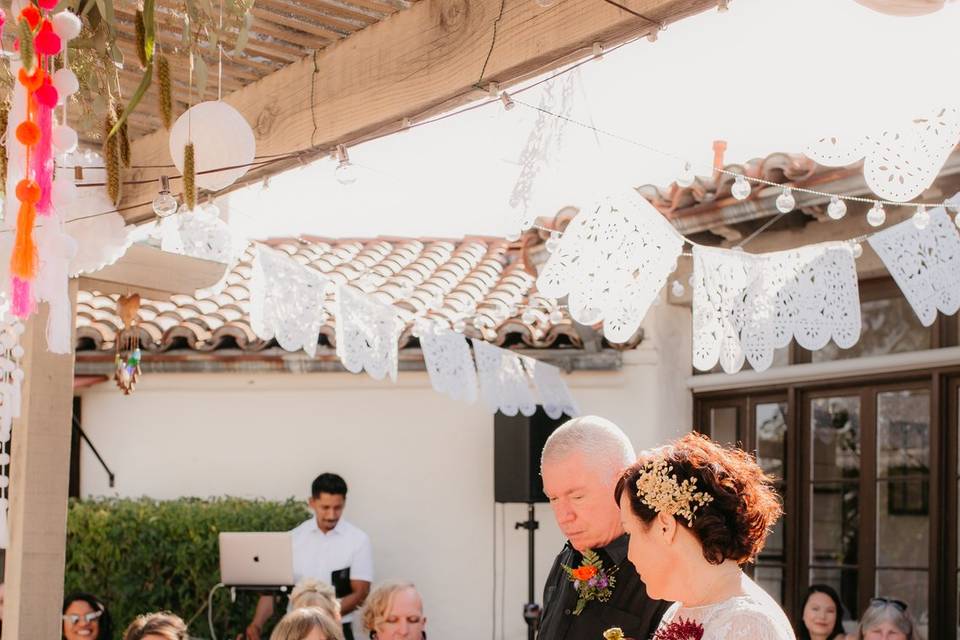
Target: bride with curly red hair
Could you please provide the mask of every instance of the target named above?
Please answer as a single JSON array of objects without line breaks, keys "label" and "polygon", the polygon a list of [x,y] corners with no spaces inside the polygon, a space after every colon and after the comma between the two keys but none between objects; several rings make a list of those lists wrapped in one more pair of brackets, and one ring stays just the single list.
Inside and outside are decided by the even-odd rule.
[{"label": "bride with curly red hair", "polygon": [[655,638],[669,640],[674,638],[710,640],[794,640],[791,624],[775,601],[743,573],[741,566],[754,560],[764,545],[769,532],[782,513],[782,506],[769,478],[749,455],[738,449],[721,446],[702,435],[689,434],[670,445],[642,454],[638,461],[624,471],[615,490],[624,528],[630,536],[628,557],[643,580],[651,597],[676,602],[665,614]]}]

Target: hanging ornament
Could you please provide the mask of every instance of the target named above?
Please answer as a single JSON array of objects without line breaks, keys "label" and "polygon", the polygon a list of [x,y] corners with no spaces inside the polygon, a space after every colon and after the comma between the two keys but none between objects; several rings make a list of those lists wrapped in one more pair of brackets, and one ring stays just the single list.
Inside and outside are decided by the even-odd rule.
[{"label": "hanging ornament", "polygon": [[104,126],[103,143],[103,155],[106,172],[107,191],[111,200],[115,205],[120,202],[122,185],[120,173],[121,169],[121,159],[120,140],[118,135],[109,135],[117,121],[115,109],[111,106],[107,110]]},{"label": "hanging ornament", "polygon": [[914,225],[918,230],[922,230],[926,229],[930,222],[930,215],[924,206],[917,207],[917,209],[913,217],[913,221]]},{"label": "hanging ornament", "polygon": [[64,10],[54,15],[52,19],[52,23],[53,31],[65,42],[76,38],[80,33],[82,29],[81,19],[69,10]]},{"label": "hanging ornament", "polygon": [[794,210],[796,206],[796,201],[790,188],[784,188],[782,192],[776,200],[776,207],[778,211],[784,214],[788,213]]},{"label": "hanging ornament", "polygon": [[871,207],[866,216],[867,221],[871,226],[876,227],[882,226],[886,219],[886,213],[882,203],[878,202]]},{"label": "hanging ornament", "polygon": [[834,194],[827,208],[827,213],[830,218],[834,220],[840,220],[846,215],[847,207],[844,201]]},{"label": "hanging ornament", "polygon": [[158,95],[161,118],[165,129],[170,130],[173,122],[172,90],[169,63],[166,57],[162,53],[156,57],[156,61],[158,82]]},{"label": "hanging ornament", "polygon": [[195,145],[191,142],[184,146],[183,164],[184,204],[187,209],[192,211],[196,205],[197,192],[195,166]]},{"label": "hanging ornament", "polygon": [[749,197],[751,190],[751,186],[743,175],[738,175],[736,178],[734,183],[731,188],[731,195],[736,199],[742,201]]},{"label": "hanging ornament", "polygon": [[123,327],[116,339],[115,362],[114,380],[126,396],[132,393],[141,373],[141,352],[139,345],[138,315],[140,306],[140,297],[138,293],[119,297],[117,301],[117,313],[121,320]]},{"label": "hanging ornament", "polygon": [[676,180],[676,184],[682,188],[686,188],[691,187],[695,179],[695,176],[692,170],[691,164],[689,162],[685,162],[681,172]]}]

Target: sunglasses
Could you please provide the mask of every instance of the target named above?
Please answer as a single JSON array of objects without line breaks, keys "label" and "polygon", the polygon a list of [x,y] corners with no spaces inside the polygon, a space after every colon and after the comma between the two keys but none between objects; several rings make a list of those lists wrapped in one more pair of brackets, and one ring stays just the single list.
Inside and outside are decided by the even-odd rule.
[{"label": "sunglasses", "polygon": [[908,607],[907,603],[901,600],[883,597],[875,597],[870,599],[870,605],[878,604],[879,605],[892,605],[900,611],[905,612]]},{"label": "sunglasses", "polygon": [[73,625],[77,624],[81,621],[88,623],[92,622],[102,617],[103,611],[95,611],[83,615],[75,614],[66,614],[62,616],[63,620]]}]

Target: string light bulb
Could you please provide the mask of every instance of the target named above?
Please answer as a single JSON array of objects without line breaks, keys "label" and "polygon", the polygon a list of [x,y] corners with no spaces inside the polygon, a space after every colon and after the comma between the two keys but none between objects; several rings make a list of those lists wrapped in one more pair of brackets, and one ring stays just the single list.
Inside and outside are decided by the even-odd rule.
[{"label": "string light bulb", "polygon": [[357,176],[354,167],[350,161],[346,147],[341,144],[336,146],[336,156],[338,163],[334,173],[337,180],[341,185],[350,185],[356,182]]},{"label": "string light bulb", "polygon": [[521,232],[511,232],[506,235],[505,239],[511,243],[519,241],[521,237]]},{"label": "string light bulb", "polygon": [[177,200],[170,194],[169,177],[165,175],[159,176],[159,191],[152,203],[152,207],[157,216],[162,218],[173,214],[177,211],[178,205]]},{"label": "string light bulb", "polygon": [[560,243],[560,234],[555,231],[553,231],[550,236],[546,241],[545,246],[546,250],[551,253],[555,253],[559,249]]},{"label": "string light bulb", "polygon": [[954,220],[955,224],[959,229],[960,227],[960,212],[958,212],[955,216]]},{"label": "string light bulb", "polygon": [[685,162],[681,171],[676,180],[676,184],[682,188],[686,188],[691,187],[695,179],[695,175],[689,162]]},{"label": "string light bulb", "polygon": [[717,11],[720,13],[726,13],[729,9],[729,0],[718,0]]},{"label": "string light bulb", "polygon": [[776,207],[780,213],[786,214],[794,210],[796,206],[796,201],[791,189],[788,187],[783,189],[782,193],[776,198]]},{"label": "string light bulb", "polygon": [[856,260],[861,257],[863,253],[863,248],[861,242],[854,242],[851,249],[853,255]]},{"label": "string light bulb", "polygon": [[503,104],[505,110],[509,111],[515,108],[516,104],[510,96],[506,91],[500,93],[500,99]]},{"label": "string light bulb", "polygon": [[846,203],[836,195],[833,195],[827,209],[827,213],[830,218],[834,220],[840,220],[846,215],[847,211]]},{"label": "string light bulb", "polygon": [[555,309],[549,313],[549,318],[550,322],[555,325],[563,321],[563,313],[559,309]]},{"label": "string light bulb", "polygon": [[750,184],[742,174],[738,174],[731,188],[731,195],[736,199],[742,201],[749,197],[752,189]]},{"label": "string light bulb", "polygon": [[882,226],[885,222],[886,218],[886,213],[882,203],[876,202],[868,212],[866,217],[867,221],[871,226],[876,227]]},{"label": "string light bulb", "polygon": [[674,297],[678,298],[682,297],[685,293],[685,287],[680,280],[674,280],[671,286],[671,293]]},{"label": "string light bulb", "polygon": [[537,316],[533,309],[528,308],[522,313],[521,319],[524,324],[531,325],[536,322]]},{"label": "string light bulb", "polygon": [[919,206],[914,214],[913,219],[914,226],[919,230],[924,230],[929,226],[930,220],[930,215],[925,206]]}]

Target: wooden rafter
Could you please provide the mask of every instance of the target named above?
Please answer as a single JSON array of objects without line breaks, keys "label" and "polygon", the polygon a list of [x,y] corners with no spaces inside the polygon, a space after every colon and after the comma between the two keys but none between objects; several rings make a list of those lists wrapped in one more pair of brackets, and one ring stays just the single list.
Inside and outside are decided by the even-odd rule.
[{"label": "wooden rafter", "polygon": [[[299,157],[248,173],[244,181],[249,183],[326,153],[338,143],[353,143],[398,128],[405,117],[417,117],[445,110],[484,95],[476,86],[495,81],[504,86],[590,54],[594,43],[612,44],[659,29],[661,21],[668,24],[716,6],[716,0],[631,0],[627,5],[650,20],[598,0],[565,0],[545,9],[528,0],[460,0],[425,0],[330,46],[313,56],[293,63],[225,97],[256,128],[258,156],[301,152]],[[134,163],[152,165],[170,163],[166,132],[157,132],[134,141],[133,150]],[[156,190],[151,186],[127,188],[123,206],[141,205],[152,200]],[[153,215],[147,204],[125,211],[128,220],[143,220]],[[133,171],[133,180],[154,177],[149,171]],[[367,8],[381,3],[364,1]],[[491,50],[496,22],[496,43]]]}]

